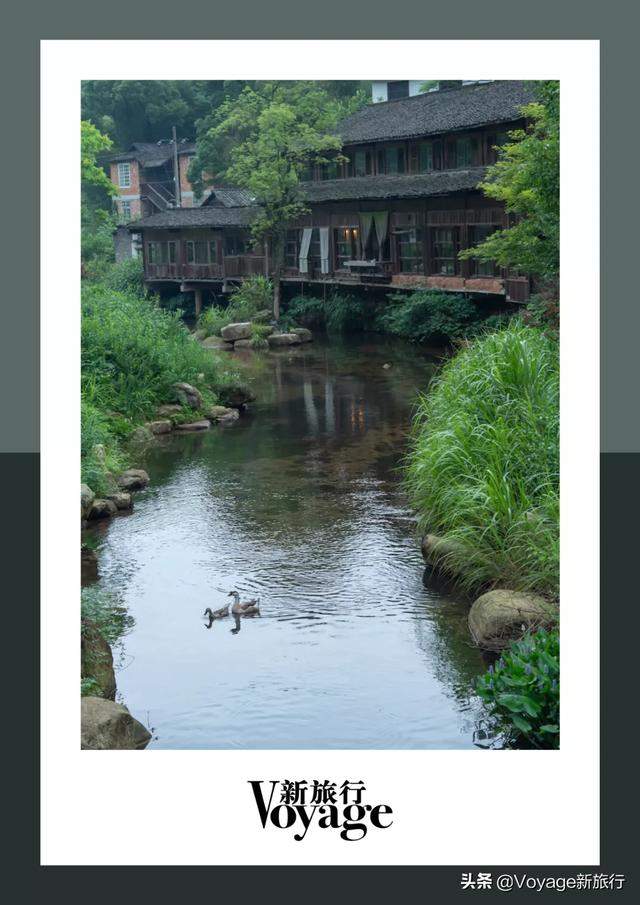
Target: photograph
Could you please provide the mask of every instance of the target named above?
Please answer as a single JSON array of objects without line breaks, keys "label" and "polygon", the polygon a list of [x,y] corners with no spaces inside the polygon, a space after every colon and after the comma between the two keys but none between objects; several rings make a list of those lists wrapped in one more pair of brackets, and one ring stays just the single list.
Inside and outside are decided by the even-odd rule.
[{"label": "photograph", "polygon": [[[415,80],[82,79],[79,130],[81,161],[80,361],[72,362],[80,374],[81,565],[80,614],[80,748],[84,750],[303,749],[469,749],[488,764],[506,750],[560,750],[560,114],[562,78],[436,78],[443,71],[425,55],[413,59]],[[372,68],[384,76],[385,56],[379,53]]]}]

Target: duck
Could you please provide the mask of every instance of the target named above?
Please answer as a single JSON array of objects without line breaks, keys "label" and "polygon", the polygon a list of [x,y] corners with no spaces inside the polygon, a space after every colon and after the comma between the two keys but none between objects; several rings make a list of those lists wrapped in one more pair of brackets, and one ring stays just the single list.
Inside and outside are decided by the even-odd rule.
[{"label": "duck", "polygon": [[235,599],[231,609],[232,614],[242,616],[260,614],[260,598],[255,599],[244,602],[240,602],[240,594],[236,591],[231,591],[228,596],[231,596]]},{"label": "duck", "polygon": [[212,612],[211,608],[207,608],[204,612],[203,616],[207,617],[211,620],[222,618],[228,616],[229,612],[229,604]]}]

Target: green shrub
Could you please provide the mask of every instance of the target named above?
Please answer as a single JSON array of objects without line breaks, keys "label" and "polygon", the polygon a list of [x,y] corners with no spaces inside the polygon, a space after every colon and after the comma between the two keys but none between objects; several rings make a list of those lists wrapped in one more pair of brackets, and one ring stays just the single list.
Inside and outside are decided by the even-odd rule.
[{"label": "green shrub", "polygon": [[324,326],[329,334],[357,332],[368,329],[372,324],[373,311],[372,302],[359,298],[351,294],[334,291],[325,299],[312,296],[296,296],[289,301],[282,319],[288,330],[295,326],[319,327]]},{"label": "green shrub", "polygon": [[112,489],[110,475],[124,468],[124,459],[119,447],[116,436],[107,417],[94,405],[83,399],[81,405],[81,480],[88,485],[98,495],[105,493]]},{"label": "green shrub", "polygon": [[146,288],[144,282],[144,272],[142,259],[138,257],[133,257],[112,265],[104,279],[104,284],[108,289],[126,293],[133,293],[142,296],[146,295]]},{"label": "green shrub", "polygon": [[559,420],[558,345],[537,330],[514,320],[505,330],[480,337],[446,363],[427,394],[418,401],[407,465],[407,486],[418,515],[421,529],[455,542],[443,565],[470,590],[501,583],[515,589],[530,590],[557,597],[559,564],[558,424]]},{"label": "green shrub", "polygon": [[268,344],[267,337],[271,334],[272,328],[268,325],[256,323],[251,323],[251,345],[252,349],[257,350],[268,349]]},{"label": "green shrub", "polygon": [[91,621],[96,627],[104,639],[111,645],[117,642],[133,628],[134,620],[126,608],[115,595],[96,586],[91,586],[82,589],[81,596],[81,616]]},{"label": "green shrub", "polygon": [[208,336],[220,335],[222,328],[231,323],[268,319],[273,307],[273,287],[270,281],[261,276],[255,276],[245,281],[237,288],[233,292],[226,307],[215,305],[205,309],[200,316],[198,322],[198,329],[205,330]]},{"label": "green shrub", "polygon": [[376,320],[376,328],[382,332],[399,336],[414,342],[450,343],[474,335],[482,329],[504,325],[507,316],[495,316],[487,323],[481,306],[460,295],[430,290],[420,290],[410,293],[396,293],[388,296],[389,303],[378,316]]},{"label": "green shrub", "polygon": [[214,305],[204,310],[201,314],[198,321],[198,329],[206,331],[206,336],[219,336],[222,328],[228,324],[233,322],[233,318],[229,311],[229,309]]},{"label": "green shrub", "polygon": [[528,745],[538,748],[559,748],[559,630],[547,631],[540,629],[514,643],[478,682],[477,690],[495,718],[498,728],[505,734],[507,743]]}]

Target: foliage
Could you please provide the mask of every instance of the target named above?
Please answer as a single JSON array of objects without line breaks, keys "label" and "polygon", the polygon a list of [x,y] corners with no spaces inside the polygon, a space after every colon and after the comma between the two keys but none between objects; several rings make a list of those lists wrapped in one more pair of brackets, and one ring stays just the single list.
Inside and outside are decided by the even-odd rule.
[{"label": "foliage", "polygon": [[376,320],[376,328],[381,331],[402,337],[414,342],[431,342],[435,343],[452,342],[476,334],[484,322],[487,326],[496,327],[508,320],[505,316],[500,320],[493,319],[487,323],[483,313],[482,307],[462,296],[433,290],[419,290],[409,294],[403,293],[389,295],[389,305],[385,307]]},{"label": "foliage", "polygon": [[252,323],[251,328],[251,347],[255,350],[262,350],[268,348],[267,335],[268,337],[273,329],[268,325],[256,323]]},{"label": "foliage", "polygon": [[419,528],[454,542],[455,551],[447,555],[447,567],[469,591],[500,583],[515,589],[532,590],[554,597],[558,594],[559,549],[558,436],[559,410],[559,366],[557,345],[541,332],[514,319],[506,329],[480,337],[446,363],[427,394],[419,399],[407,464],[407,487],[419,517]]},{"label": "foliage", "polygon": [[81,696],[102,696],[102,687],[92,675],[87,677],[81,678]]},{"label": "foliage", "polygon": [[539,630],[512,644],[509,650],[478,681],[478,693],[492,711],[501,730],[506,733],[507,741],[513,744],[525,744],[538,748],[559,748],[559,633],[557,629],[551,631]]},{"label": "foliage", "polygon": [[89,619],[96,627],[107,643],[113,645],[132,629],[135,621],[126,608],[114,594],[93,585],[82,589],[81,596],[81,618]]},{"label": "foliage", "polygon": [[96,163],[99,155],[111,149],[112,141],[105,135],[101,134],[99,130],[90,122],[82,120],[81,125],[81,179],[83,186],[97,186],[103,189],[107,194],[112,195],[116,193],[116,189],[113,185],[104,169]]},{"label": "foliage", "polygon": [[89,486],[98,495],[106,493],[112,489],[111,474],[124,468],[124,457],[119,448],[116,434],[110,421],[95,405],[83,398],[81,405],[81,481]]},{"label": "foliage", "polygon": [[100,133],[92,123],[83,120],[81,124],[81,255],[84,276],[95,279],[103,276],[114,260],[114,253],[112,233],[115,225],[113,218],[109,212],[111,197],[116,191],[105,171],[98,163],[99,155],[110,149],[113,144],[108,137]]},{"label": "foliage", "polygon": [[273,288],[271,282],[262,276],[256,276],[244,281],[231,295],[228,305],[224,307],[215,305],[205,309],[201,314],[198,323],[198,328],[206,331],[207,336],[219,335],[223,327],[231,323],[251,321],[267,312],[268,317],[272,307]]},{"label": "foliage", "polygon": [[541,101],[522,107],[522,113],[531,122],[526,130],[516,130],[509,133],[509,142],[501,149],[500,158],[489,170],[481,186],[487,197],[504,202],[509,213],[517,217],[516,223],[508,228],[494,232],[482,244],[460,253],[459,258],[473,257],[485,261],[494,261],[501,266],[524,272],[540,278],[550,279],[558,277],[559,267],[559,81],[543,81],[536,87]]},{"label": "foliage", "polygon": [[132,257],[115,264],[110,268],[104,279],[104,284],[107,288],[118,292],[133,293],[142,296],[146,295],[146,290],[144,282],[144,271],[142,259],[139,257]]},{"label": "foliage", "polygon": [[282,322],[288,329],[296,325],[313,327],[322,326],[331,334],[355,332],[364,330],[371,325],[373,317],[373,309],[370,302],[348,293],[343,293],[336,290],[330,293],[326,299],[313,296],[296,296],[289,301]]},{"label": "foliage", "polygon": [[542,288],[537,294],[532,295],[523,314],[524,323],[543,329],[549,337],[559,339],[560,316],[559,307],[555,286]]}]

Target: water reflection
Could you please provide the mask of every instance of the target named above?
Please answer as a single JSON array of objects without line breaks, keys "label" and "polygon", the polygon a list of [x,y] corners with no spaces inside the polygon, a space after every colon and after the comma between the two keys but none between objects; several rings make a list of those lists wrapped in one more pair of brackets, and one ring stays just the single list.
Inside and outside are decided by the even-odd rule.
[{"label": "water reflection", "polygon": [[[397,465],[403,453],[416,391],[425,389],[435,363],[409,347],[370,340],[328,345],[318,344],[274,354],[247,356],[243,365],[256,384],[260,403],[229,430],[169,438],[150,451],[147,463],[153,485],[138,498],[131,518],[112,522],[102,540],[101,581],[120,588],[137,622],[126,643],[133,664],[118,677],[119,689],[131,710],[151,711],[158,734],[154,747],[471,747],[479,706],[470,689],[483,664],[480,653],[469,645],[464,621],[468,604],[428,578],[426,583],[413,520],[402,493]],[[248,625],[239,617],[202,634],[193,615],[224,605],[229,586],[250,597],[262,596],[261,616]]]}]

